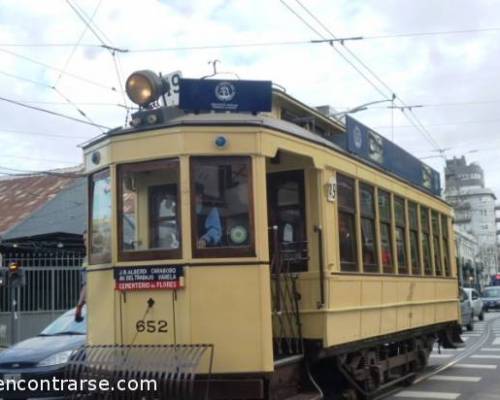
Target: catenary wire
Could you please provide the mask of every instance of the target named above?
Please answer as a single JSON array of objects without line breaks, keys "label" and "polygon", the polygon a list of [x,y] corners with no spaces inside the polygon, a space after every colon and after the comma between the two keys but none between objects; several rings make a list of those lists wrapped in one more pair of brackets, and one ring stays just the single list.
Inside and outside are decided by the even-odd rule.
[{"label": "catenary wire", "polygon": [[0,128],[0,134],[12,134],[12,133],[24,135],[28,135],[46,138],[62,139],[73,140],[88,140],[88,137],[78,136],[70,136],[61,134],[57,134],[41,132],[26,131]]},{"label": "catenary wire", "polygon": [[78,17],[97,39],[101,43],[102,47],[107,49],[111,55],[115,72],[117,76],[118,84],[123,101],[127,108],[125,124],[128,118],[128,104],[121,78],[119,63],[117,59],[117,48],[114,47],[111,40],[97,25],[94,21],[94,16],[102,1],[100,0],[93,14],[89,17],[77,4],[73,4],[70,0],[66,0],[66,2],[76,14]]},{"label": "catenary wire", "polygon": [[[410,108],[408,113],[403,113],[407,119],[426,139],[433,147],[440,149],[440,147],[430,133],[423,126],[413,111]],[[343,44],[342,43],[342,48],[372,75],[379,83],[383,87],[395,96],[394,91],[364,62],[354,53]],[[332,31],[327,27],[306,7],[298,0],[295,0],[298,5],[322,28],[332,37],[336,38]],[[409,107],[403,100],[398,97],[395,98],[405,107]],[[369,79],[369,83],[373,86],[373,82]],[[287,4],[287,9],[291,10],[291,8]],[[291,11],[296,15],[299,15],[295,11]],[[377,91],[381,92],[377,85]],[[283,0],[279,0],[284,4],[286,5]],[[332,42],[331,46],[336,49]],[[338,49],[337,48],[337,53],[341,54]],[[304,18],[299,18],[304,22]],[[317,34],[318,30],[314,29],[314,30]],[[324,34],[319,36],[324,38]],[[311,26],[308,22],[307,26]]]},{"label": "catenary wire", "polygon": [[[332,44],[332,48],[353,68],[380,94],[385,98],[387,98],[386,94],[381,91],[365,74],[361,71],[349,60],[334,46]],[[323,35],[310,24],[284,1],[285,0],[280,0],[281,3],[307,26],[320,37],[323,39],[327,38]]]},{"label": "catenary wire", "polygon": [[[63,76],[64,73],[67,69],[75,53],[84,37],[86,33],[88,28],[86,27],[85,27],[80,34],[80,35],[72,49],[67,59],[66,60],[61,72],[59,74],[53,86],[56,87],[60,80]],[[97,5],[94,10],[91,18],[94,18],[101,4],[102,0],[99,0],[98,4]],[[67,1],[67,3],[71,5],[68,0]]]},{"label": "catenary wire", "polygon": [[93,123],[88,121],[73,117],[63,114],[49,110],[38,107],[32,106],[27,104],[3,97],[0,97],[0,100],[13,104],[38,111],[43,112],[70,120],[90,125],[99,128],[110,129],[109,127],[99,124]]},{"label": "catenary wire", "polygon": [[[403,113],[408,121],[420,131],[430,144],[437,149],[440,149],[440,146],[422,124],[413,111],[400,97],[396,99],[410,112],[405,113],[405,108],[402,109]],[[353,52],[342,43],[343,48],[362,66],[387,90],[391,93],[395,93],[394,92],[385,81],[381,78],[362,60]],[[336,38],[332,31],[317,17],[306,7],[302,3],[300,0],[294,0],[298,5],[332,37]]]},{"label": "catenary wire", "polygon": [[[307,41],[292,41],[249,43],[218,44],[210,45],[198,45],[177,47],[124,49],[124,52],[129,52],[131,53],[138,52],[173,51],[190,50],[204,50],[233,47],[250,47],[273,46],[310,44],[318,42],[309,40]],[[392,39],[418,37],[449,35],[460,34],[479,33],[496,32],[500,31],[500,27],[490,27],[492,28],[466,29],[443,31],[399,33],[392,33],[373,35],[367,35],[357,36],[362,40],[369,40]],[[73,47],[76,43],[0,43],[0,47]],[[106,49],[102,45],[87,43],[80,43],[79,47]]]},{"label": "catenary wire", "polygon": [[[11,51],[0,47],[0,52],[13,56],[43,67],[57,72],[63,72],[60,68],[49,65],[45,63],[17,53]],[[77,80],[81,81],[94,86],[104,89],[110,90],[116,92],[116,87],[108,86],[104,84],[96,82],[84,77],[68,72],[64,72],[64,76],[65,75]]]}]

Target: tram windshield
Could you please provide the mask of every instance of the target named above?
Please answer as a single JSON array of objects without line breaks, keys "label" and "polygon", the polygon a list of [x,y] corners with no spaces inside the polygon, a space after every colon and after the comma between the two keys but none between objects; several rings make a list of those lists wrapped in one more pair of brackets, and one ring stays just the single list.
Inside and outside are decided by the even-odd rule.
[{"label": "tram windshield", "polygon": [[[176,258],[180,257],[181,242],[179,214],[180,210],[178,197],[179,193],[179,165],[178,160],[162,160],[156,161],[121,165],[118,169],[119,190],[120,228],[120,259],[159,258]],[[144,251],[148,252],[149,256],[145,257]]]},{"label": "tram windshield", "polygon": [[248,256],[253,255],[253,232],[251,228],[253,221],[251,201],[251,168],[250,157],[197,157],[191,159],[191,189],[193,252],[196,257],[215,257]]},{"label": "tram windshield", "polygon": [[105,263],[111,261],[111,226],[112,208],[111,185],[111,180],[108,169],[94,174],[90,178],[91,217],[90,224],[90,261],[93,263]]}]

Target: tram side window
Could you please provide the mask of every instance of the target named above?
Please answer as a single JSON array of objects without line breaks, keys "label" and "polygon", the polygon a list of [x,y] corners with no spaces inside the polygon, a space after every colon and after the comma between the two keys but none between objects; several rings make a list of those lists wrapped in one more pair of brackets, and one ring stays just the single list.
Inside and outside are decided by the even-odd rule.
[{"label": "tram side window", "polygon": [[395,197],[394,199],[395,217],[395,221],[396,229],[395,227],[396,243],[397,258],[398,270],[399,274],[408,274],[406,241],[405,237],[406,225],[405,200],[403,198]]},{"label": "tram side window", "polygon": [[251,159],[247,157],[197,157],[191,159],[191,178],[192,230],[193,252],[195,257],[227,257],[250,256],[254,255],[253,216]]},{"label": "tram side window", "polygon": [[120,259],[125,260],[156,259],[163,258],[181,258],[181,247],[179,193],[179,160],[160,160],[148,162],[120,165],[118,169],[118,184],[120,219],[119,218]]},{"label": "tram side window", "polygon": [[441,253],[440,242],[439,217],[438,213],[436,211],[432,211],[431,214],[432,232],[433,236],[434,258],[435,272],[437,276],[442,276]]},{"label": "tram side window", "polygon": [[432,267],[432,263],[430,249],[429,216],[429,212],[428,208],[422,207],[420,209],[421,222],[422,238],[423,258],[424,268],[424,275],[433,275]]},{"label": "tram side window", "polygon": [[409,224],[410,232],[410,239],[411,261],[411,267],[413,275],[421,275],[420,266],[420,256],[418,236],[418,218],[417,205],[414,203],[408,203]]},{"label": "tram side window", "polygon": [[111,180],[109,170],[104,170],[90,176],[90,193],[91,204],[90,211],[91,215],[90,220],[90,241],[89,245],[90,263],[94,264],[111,262],[111,223],[112,213]]},{"label": "tram side window", "polygon": [[374,192],[374,188],[366,184],[360,184],[361,221],[362,245],[363,263],[365,272],[379,272],[377,252],[375,228],[375,215]]},{"label": "tram side window", "polygon": [[382,263],[384,273],[394,273],[392,254],[393,254],[392,249],[391,220],[391,208],[390,193],[380,190],[378,191],[379,216],[381,239]]},{"label": "tram side window", "polygon": [[357,258],[356,241],[355,218],[356,207],[355,206],[355,180],[341,175],[337,175],[338,201],[339,242],[341,269],[343,271],[357,271]]},{"label": "tram side window", "polygon": [[446,276],[451,276],[451,269],[449,259],[449,252],[448,229],[448,220],[446,216],[445,215],[441,215],[441,224],[443,244],[443,251],[444,271]]}]

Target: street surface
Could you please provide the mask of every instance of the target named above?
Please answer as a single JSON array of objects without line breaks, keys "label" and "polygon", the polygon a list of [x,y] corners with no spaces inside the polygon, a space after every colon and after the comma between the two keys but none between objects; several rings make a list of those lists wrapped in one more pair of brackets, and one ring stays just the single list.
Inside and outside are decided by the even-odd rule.
[{"label": "street surface", "polygon": [[440,355],[436,346],[430,357],[429,365],[417,378],[414,384],[408,387],[400,389],[395,393],[384,399],[397,400],[407,399],[466,400],[500,400],[500,313],[492,312],[484,314],[486,319],[482,322],[475,319],[473,332],[463,332],[462,337],[466,344],[465,349],[447,350],[442,349]]}]

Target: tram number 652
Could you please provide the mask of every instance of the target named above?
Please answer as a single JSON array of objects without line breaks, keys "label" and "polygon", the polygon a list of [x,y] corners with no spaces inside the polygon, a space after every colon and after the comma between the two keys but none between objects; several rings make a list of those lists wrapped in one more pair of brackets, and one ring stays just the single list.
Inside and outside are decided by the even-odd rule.
[{"label": "tram number 652", "polygon": [[167,333],[168,331],[167,327],[168,325],[167,321],[163,320],[140,320],[136,322],[136,331],[140,333],[145,332],[150,333],[154,333],[158,332],[163,333]]}]

